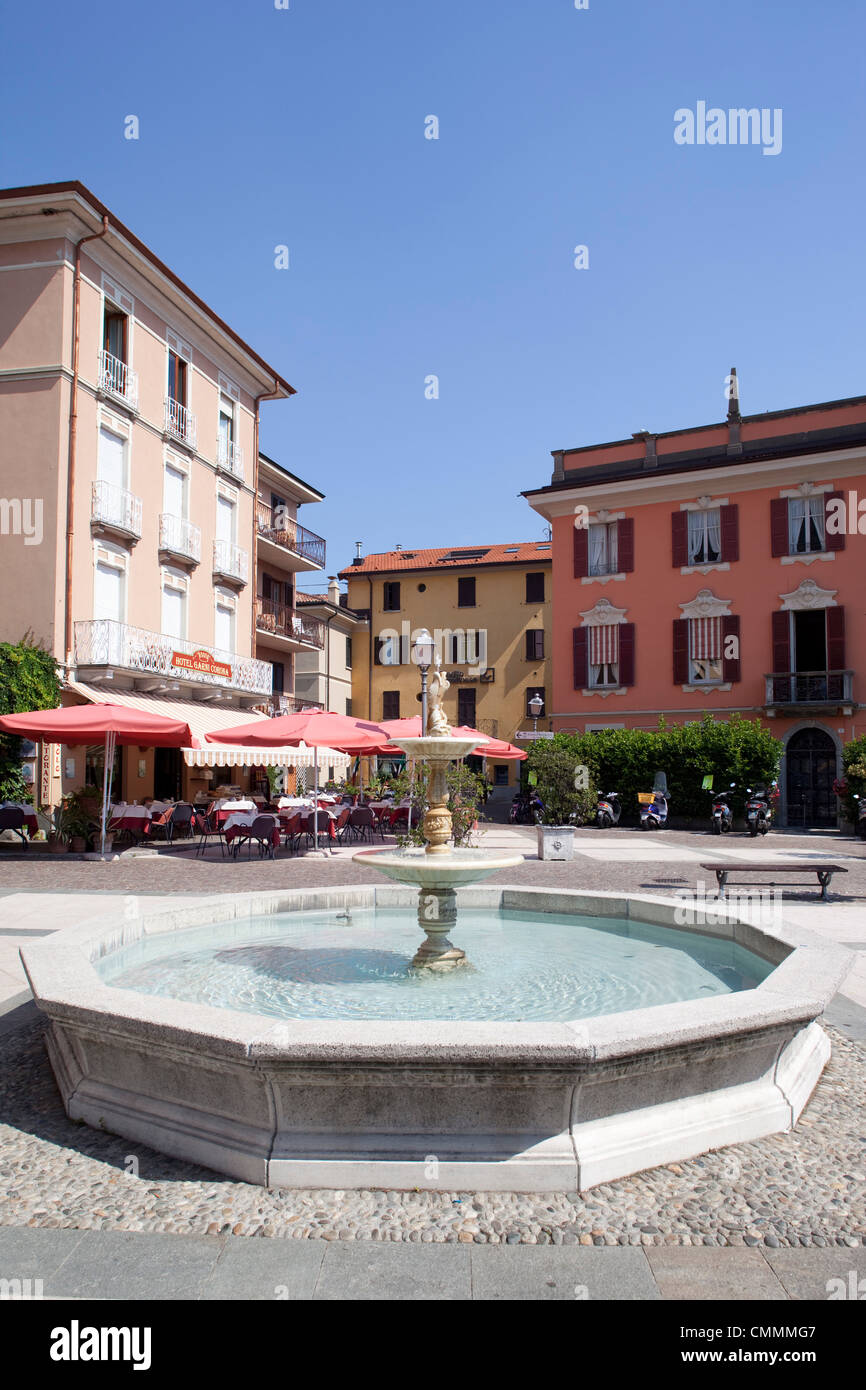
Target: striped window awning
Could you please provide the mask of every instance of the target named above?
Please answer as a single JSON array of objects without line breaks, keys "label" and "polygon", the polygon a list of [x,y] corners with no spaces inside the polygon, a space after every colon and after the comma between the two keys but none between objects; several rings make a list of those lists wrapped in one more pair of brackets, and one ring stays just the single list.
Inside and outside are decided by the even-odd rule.
[{"label": "striped window awning", "polygon": [[618,627],[614,623],[600,626],[591,626],[589,632],[589,659],[591,665],[612,665],[618,661]]},{"label": "striped window awning", "polygon": [[[184,748],[182,752],[185,763],[191,767],[217,767],[222,768],[245,767],[267,767],[312,768],[316,760],[316,750],[306,746],[280,748],[224,747],[210,745],[200,749]],[[318,750],[318,764],[320,768],[327,766],[345,768],[352,760],[349,754],[321,746]]]},{"label": "striped window awning", "polygon": [[722,652],[721,617],[704,617],[691,619],[690,624],[690,634],[693,659],[704,660],[721,660]]}]

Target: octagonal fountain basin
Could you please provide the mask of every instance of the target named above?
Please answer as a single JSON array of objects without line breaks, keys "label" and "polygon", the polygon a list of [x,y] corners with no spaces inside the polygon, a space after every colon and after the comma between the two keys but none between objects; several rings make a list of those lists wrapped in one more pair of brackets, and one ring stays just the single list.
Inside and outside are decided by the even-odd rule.
[{"label": "octagonal fountain basin", "polygon": [[796,1122],[829,1055],[829,1042],[816,1020],[848,971],[850,954],[796,929],[753,927],[722,906],[707,923],[673,901],[501,887],[458,888],[455,936],[466,950],[466,967],[440,975],[411,968],[418,937],[417,889],[387,885],[223,896],[152,914],[147,900],[127,899],[122,916],[66,930],[21,952],[37,1004],[47,1017],[47,1048],[69,1117],[243,1180],[274,1186],[572,1191],[721,1146],[788,1129]]}]

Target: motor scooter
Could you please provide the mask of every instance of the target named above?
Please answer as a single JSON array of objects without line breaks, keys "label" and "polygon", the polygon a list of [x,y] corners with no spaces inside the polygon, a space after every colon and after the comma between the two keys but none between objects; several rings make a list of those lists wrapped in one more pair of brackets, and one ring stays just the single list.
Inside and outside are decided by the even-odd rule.
[{"label": "motor scooter", "polygon": [[662,828],[666,825],[668,814],[668,797],[666,793],[656,790],[653,794],[653,801],[640,805],[641,830],[654,830]]},{"label": "motor scooter", "polygon": [[714,793],[711,815],[711,827],[712,833],[722,835],[731,831],[733,824],[733,813],[729,803],[729,798],[735,784],[731,783],[729,790]]},{"label": "motor scooter", "polygon": [[746,805],[746,821],[750,836],[755,837],[759,834],[766,835],[769,831],[772,819],[772,811],[768,794],[765,788],[761,787],[753,792],[751,788],[747,788],[749,799]]},{"label": "motor scooter", "polygon": [[857,804],[857,822],[855,826],[855,834],[866,841],[866,799],[855,793],[852,798]]},{"label": "motor scooter", "polygon": [[621,803],[617,793],[609,793],[605,796],[599,796],[596,815],[596,822],[599,828],[609,828],[618,824],[621,816]]},{"label": "motor scooter", "polygon": [[544,809],[544,805],[537,793],[521,791],[514,797],[509,814],[510,824],[540,824]]}]

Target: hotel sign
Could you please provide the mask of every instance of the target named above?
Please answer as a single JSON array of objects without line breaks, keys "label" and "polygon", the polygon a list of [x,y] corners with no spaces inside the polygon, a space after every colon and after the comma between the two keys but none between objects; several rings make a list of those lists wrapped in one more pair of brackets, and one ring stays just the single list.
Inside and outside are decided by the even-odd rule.
[{"label": "hotel sign", "polygon": [[228,681],[232,680],[232,669],[229,664],[217,661],[211,653],[203,648],[191,654],[172,652],[172,666],[177,669],[216,677]]}]

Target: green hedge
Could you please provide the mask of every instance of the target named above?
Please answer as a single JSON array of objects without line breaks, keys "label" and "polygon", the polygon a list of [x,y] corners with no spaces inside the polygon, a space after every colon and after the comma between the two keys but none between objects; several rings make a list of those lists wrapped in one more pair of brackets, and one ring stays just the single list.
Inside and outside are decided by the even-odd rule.
[{"label": "green hedge", "polygon": [[862,798],[866,797],[866,735],[845,744],[842,752],[843,780],[835,785],[845,812],[846,819],[856,825],[859,813],[859,806],[852,794],[857,793]]},{"label": "green hedge", "polygon": [[[51,654],[33,642],[28,633],[18,644],[0,643],[0,714],[24,712],[34,709],[47,709],[59,706],[61,689],[56,662]],[[20,738],[0,734],[0,800],[19,800],[28,795],[21,775]]]},{"label": "green hedge", "polygon": [[[747,787],[770,784],[777,777],[782,745],[756,720],[747,720],[735,715],[720,721],[707,712],[699,722],[668,727],[662,717],[657,731],[635,729],[606,730],[580,735],[559,734],[546,744],[567,751],[576,768],[582,764],[588,768],[591,785],[601,793],[617,792],[621,798],[624,820],[634,822],[639,819],[638,793],[652,791],[656,772],[665,772],[670,795],[670,815],[698,819],[710,816],[711,794],[701,788],[704,776],[713,774],[715,792],[736,783],[731,802],[735,814],[743,814]],[[544,800],[543,786],[544,744],[535,743],[523,767],[539,772],[539,791]]]}]

